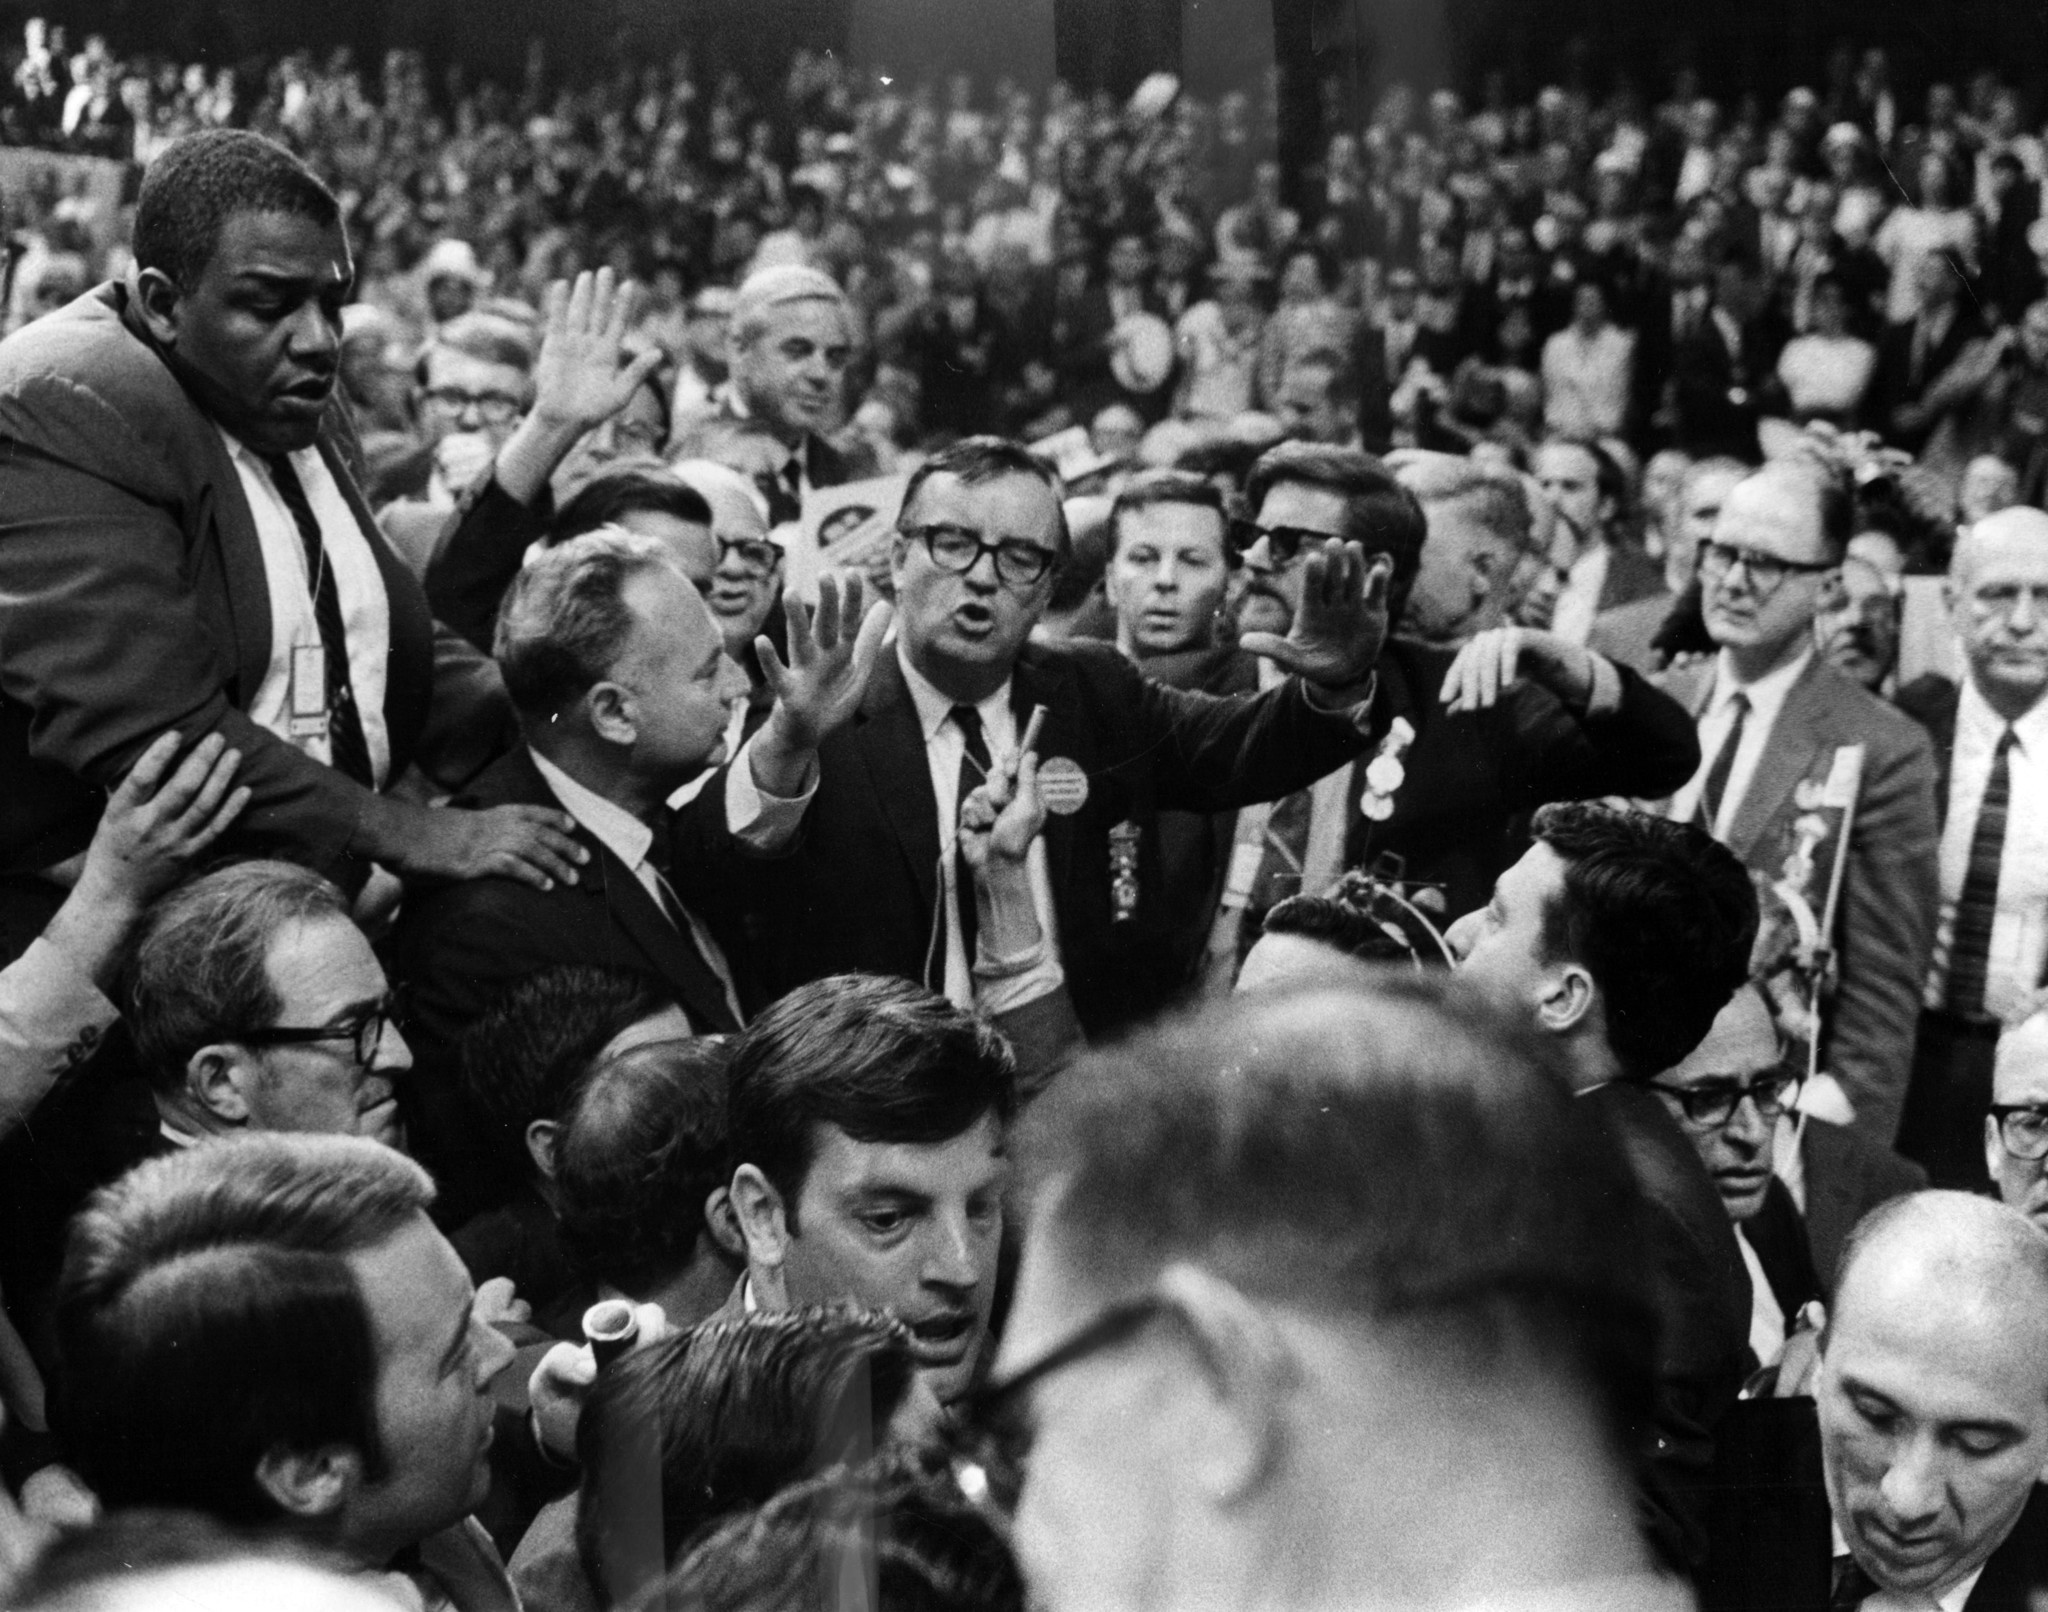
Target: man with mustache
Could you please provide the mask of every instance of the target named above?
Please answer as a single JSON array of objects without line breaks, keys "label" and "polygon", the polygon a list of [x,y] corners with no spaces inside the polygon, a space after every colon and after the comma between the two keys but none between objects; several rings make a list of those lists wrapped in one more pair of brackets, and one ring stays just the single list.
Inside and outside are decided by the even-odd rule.
[{"label": "man with mustache", "polygon": [[417,583],[376,526],[357,486],[358,446],[338,389],[341,320],[355,272],[336,200],[294,156],[252,133],[215,129],[172,144],[149,168],[136,207],[133,272],[20,333],[0,350],[0,592],[10,603],[0,654],[0,774],[9,779],[0,819],[0,924],[10,955],[48,916],[99,812],[99,796],[166,730],[194,743],[215,732],[240,753],[251,804],[220,843],[227,856],[276,855],[311,866],[353,893],[376,863],[405,876],[502,873],[534,883],[575,880],[582,856],[560,811],[521,806],[489,811],[432,811],[385,793],[414,762],[445,784],[459,782],[511,739],[510,712],[490,665],[436,627]]},{"label": "man with mustache", "polygon": [[2036,1007],[2048,955],[2048,702],[2048,513],[2015,506],[1968,527],[1955,548],[1945,591],[1967,672],[1960,685],[1930,674],[1903,689],[1898,701],[1930,734],[1940,772],[1936,803],[1941,815],[1939,925],[1899,1145],[1927,1166],[1936,1185],[1983,1189],[1981,1130],[1991,1091],[1994,1051],[2001,1028],[2024,1021]]}]

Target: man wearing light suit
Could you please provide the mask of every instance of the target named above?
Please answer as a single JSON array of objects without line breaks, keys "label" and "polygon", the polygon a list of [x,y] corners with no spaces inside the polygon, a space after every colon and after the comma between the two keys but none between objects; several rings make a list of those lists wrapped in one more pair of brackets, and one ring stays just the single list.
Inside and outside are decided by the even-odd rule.
[{"label": "man wearing light suit", "polygon": [[1664,674],[1663,685],[1686,705],[1699,725],[1701,765],[1668,806],[1671,817],[1701,822],[1747,863],[1766,910],[1757,963],[1768,974],[1784,961],[1797,932],[1793,910],[1776,887],[1789,879],[1817,918],[1824,917],[1839,834],[1850,819],[1847,859],[1833,931],[1836,982],[1822,1028],[1822,1066],[1840,1081],[1865,1137],[1888,1147],[1897,1133],[1932,940],[1937,899],[1934,761],[1926,736],[1913,722],[1828,665],[1813,649],[1812,620],[1834,583],[1848,534],[1850,508],[1845,490],[1806,467],[1777,464],[1731,488],[1713,532],[1698,554],[1704,618],[1718,655]]}]

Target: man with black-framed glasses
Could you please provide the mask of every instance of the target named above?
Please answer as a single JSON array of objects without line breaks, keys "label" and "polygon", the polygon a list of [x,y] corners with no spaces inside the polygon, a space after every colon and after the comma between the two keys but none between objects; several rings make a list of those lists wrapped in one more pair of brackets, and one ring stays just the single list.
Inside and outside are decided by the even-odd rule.
[{"label": "man with black-framed glasses", "polygon": [[1983,1127],[1985,1159],[1988,1174],[2002,1200],[2048,1230],[2048,1015],[2037,1014],[2007,1029],[1998,1039],[1992,1076],[1991,1099]]},{"label": "man with black-framed glasses", "polygon": [[1697,551],[1702,618],[1718,653],[1709,661],[1672,668],[1660,681],[1695,716],[1701,760],[1692,777],[1668,802],[1667,815],[1708,829],[1748,866],[1766,904],[1761,969],[1789,965],[1801,917],[1784,897],[1789,868],[1810,870],[1790,882],[1833,951],[1833,986],[1823,1006],[1821,1066],[1846,1096],[1856,1130],[1872,1144],[1889,1148],[1898,1134],[1938,906],[1933,754],[1919,726],[1830,664],[1815,646],[1814,621],[1835,597],[1853,513],[1846,487],[1817,467],[1780,461],[1730,488],[1713,529]]}]

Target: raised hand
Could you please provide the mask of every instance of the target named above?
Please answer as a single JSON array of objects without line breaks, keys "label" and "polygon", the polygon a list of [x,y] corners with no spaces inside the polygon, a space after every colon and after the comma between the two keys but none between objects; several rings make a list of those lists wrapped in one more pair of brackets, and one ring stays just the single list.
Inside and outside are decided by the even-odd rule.
[{"label": "raised hand", "polygon": [[978,880],[1001,867],[1023,867],[1032,844],[1043,830],[1047,814],[1037,786],[1039,759],[1036,753],[1037,724],[1035,720],[1016,755],[998,762],[985,779],[961,804],[957,833],[960,854]]},{"label": "raised hand", "polygon": [[168,731],[151,744],[111,794],[84,860],[79,882],[93,900],[134,912],[177,881],[215,843],[247,805],[251,795],[249,788],[230,788],[242,756],[218,734],[207,735],[174,771],[170,770],[181,744],[180,734]]},{"label": "raised hand", "polygon": [[827,572],[819,581],[819,601],[814,610],[791,597],[785,598],[790,658],[786,666],[765,634],[754,641],[763,676],[776,701],[767,726],[776,744],[789,752],[807,754],[858,710],[891,620],[891,606],[879,599],[863,613],[865,586],[859,574]]},{"label": "raised hand", "polygon": [[549,423],[571,428],[579,435],[619,412],[662,360],[659,350],[629,357],[625,342],[637,289],[630,283],[618,284],[611,268],[579,273],[574,282],[555,281],[546,294],[542,340],[534,371],[534,414]]},{"label": "raised hand", "polygon": [[1389,630],[1388,592],[1392,566],[1386,555],[1376,555],[1368,562],[1360,543],[1329,544],[1303,559],[1302,591],[1288,635],[1259,632],[1244,634],[1240,646],[1325,689],[1346,689],[1360,684],[1372,673]]},{"label": "raised hand", "polygon": [[1447,674],[1440,696],[1450,713],[1489,709],[1524,677],[1549,690],[1571,709],[1583,708],[1593,693],[1593,661],[1589,651],[1554,634],[1512,624],[1482,632],[1462,647]]}]

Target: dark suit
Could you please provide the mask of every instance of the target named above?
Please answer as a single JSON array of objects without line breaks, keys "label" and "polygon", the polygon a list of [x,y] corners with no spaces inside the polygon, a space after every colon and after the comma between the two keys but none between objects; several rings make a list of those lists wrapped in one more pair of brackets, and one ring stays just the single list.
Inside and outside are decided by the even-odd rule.
[{"label": "dark suit", "polygon": [[[695,949],[628,867],[579,825],[575,837],[592,854],[577,883],[545,890],[502,876],[435,885],[410,894],[389,948],[392,973],[408,994],[407,1037],[416,1065],[399,1087],[414,1152],[441,1176],[452,1224],[503,1193],[486,1126],[470,1109],[459,1075],[462,1032],[511,987],[540,970],[568,964],[621,968],[650,975],[666,989],[701,1033],[739,1029],[717,982]],[[744,878],[725,820],[722,773],[670,821],[672,883],[689,910],[721,937],[738,937]],[[515,804],[561,807],[523,745],[494,764],[460,803],[482,807]],[[732,947],[727,950],[735,970],[744,970]]]},{"label": "dark suit", "polygon": [[1488,901],[1494,881],[1527,848],[1519,820],[1544,802],[1616,795],[1654,798],[1681,784],[1698,766],[1697,740],[1684,709],[1630,671],[1622,670],[1622,701],[1613,714],[1590,718],[1572,714],[1554,695],[1524,681],[1488,710],[1453,715],[1444,709],[1440,691],[1456,652],[1395,638],[1381,657],[1373,729],[1381,733],[1398,717],[1412,724],[1416,736],[1403,761],[1406,777],[1394,796],[1392,817],[1375,824],[1358,810],[1364,791],[1362,757],[1346,787],[1346,865],[1373,864],[1389,853],[1398,858],[1400,879],[1443,889],[1446,918],[1456,918]]},{"label": "dark suit", "polygon": [[1855,1129],[1807,1118],[1802,1128],[1800,1145],[1805,1177],[1804,1222],[1813,1265],[1825,1295],[1831,1295],[1848,1234],[1867,1212],[1883,1202],[1927,1187],[1926,1170],[1886,1148],[1868,1140]]},{"label": "dark suit", "polygon": [[1649,419],[1663,405],[1668,405],[1669,442],[1694,454],[1731,453],[1753,460],[1757,452],[1756,427],[1761,393],[1771,384],[1786,335],[1768,315],[1741,327],[1734,345],[1709,307],[1690,331],[1677,331],[1673,300],[1668,296],[1654,300],[1639,347],[1638,384]]},{"label": "dark suit", "polygon": [[1582,1095],[1618,1139],[1643,1195],[1645,1255],[1659,1321],[1654,1426],[1643,1433],[1655,1498],[1664,1514],[1663,1542],[1695,1563],[1704,1551],[1706,1515],[1703,1493],[1712,1465],[1714,1428],[1735,1401],[1747,1370],[1751,1298],[1749,1277],[1724,1206],[1694,1147],[1668,1112],[1661,1097],[1640,1084],[1616,1080]]},{"label": "dark suit", "polygon": [[[110,283],[0,343],[0,596],[8,600],[0,654],[0,871],[36,872],[82,848],[94,828],[101,797],[160,733],[175,728],[189,741],[216,731],[243,754],[235,782],[252,790],[252,801],[217,851],[290,858],[354,888],[369,870],[350,845],[366,798],[362,787],[255,724],[246,715],[270,664],[270,595],[254,519],[219,431],[183,389],[130,314],[124,287]],[[381,537],[357,487],[354,434],[338,401],[323,421],[318,448],[372,548],[390,606],[390,660],[384,709],[394,780],[417,757],[447,782],[460,782],[510,738],[510,715],[495,668],[452,635],[438,633],[417,580]]]},{"label": "dark suit", "polygon": [[[1799,799],[1802,785],[1817,787],[1829,776],[1840,748],[1860,744],[1865,753],[1835,933],[1838,981],[1824,1031],[1823,1066],[1841,1082],[1855,1108],[1858,1132],[1877,1145],[1889,1146],[1897,1133],[1933,936],[1938,887],[1934,760],[1925,733],[1907,717],[1833,668],[1816,652],[1788,693],[1726,837],[1729,847],[1749,868],[1765,910],[1767,933],[1784,906],[1770,887],[1780,879],[1808,807]],[[1659,681],[1697,715],[1704,713],[1713,688],[1714,661],[1703,661],[1668,671]],[[1839,817],[1814,852],[1816,875],[1810,889],[1816,916],[1824,905]]]},{"label": "dark suit", "polygon": [[[1964,1017],[1936,1007],[1924,1010],[1899,1141],[1901,1150],[1924,1165],[1936,1186],[1982,1191],[1989,1185],[1984,1156],[1983,1125],[1992,1097],[1994,1055],[2001,1024],[1987,1013]],[[1928,673],[1900,690],[1897,705],[1922,725],[1932,743],[1937,771],[1936,802],[1939,821],[1946,824],[1951,790],[1951,767],[1961,692],[1958,684]]]},{"label": "dark suit", "polygon": [[1902,428],[1894,423],[1893,413],[1904,405],[1917,403],[1972,343],[1987,336],[1986,326],[1971,307],[1959,304],[1944,333],[1915,362],[1915,348],[1921,326],[1919,320],[1889,324],[1881,335],[1869,395],[1868,410],[1877,429],[1890,441],[1911,452],[1918,452],[1927,442],[1937,421],[1931,419],[1913,428]]},{"label": "dark suit", "polygon": [[1602,607],[1587,638],[1586,647],[1620,665],[1630,667],[1647,676],[1662,670],[1666,659],[1652,644],[1665,624],[1677,602],[1674,596],[1666,592],[1646,593],[1629,602]]},{"label": "dark suit", "polygon": [[[1176,991],[1170,931],[1173,904],[1162,887],[1160,812],[1214,813],[1285,794],[1340,766],[1366,743],[1345,714],[1316,711],[1297,680],[1258,696],[1227,699],[1171,690],[1148,680],[1109,645],[1026,645],[1014,668],[1010,694],[1020,733],[1036,703],[1048,708],[1038,754],[1073,759],[1089,780],[1088,798],[1076,814],[1050,817],[1044,835],[1062,957],[1075,1010],[1093,1037],[1156,1012]],[[848,969],[934,980],[943,964],[938,816],[921,724],[897,657],[891,653],[877,666],[860,714],[821,746],[821,778],[795,855],[759,866],[758,936],[772,993]],[[1111,903],[1110,834],[1120,824],[1137,829],[1139,892],[1134,912],[1118,919]]]},{"label": "dark suit", "polygon": [[[872,458],[867,449],[845,450],[817,435],[807,433],[800,447],[805,484],[812,488],[826,488],[860,480],[876,473]],[[769,524],[776,525],[799,520],[801,512],[798,501],[779,477],[762,479],[761,489],[769,504]],[[720,403],[719,418],[730,421],[746,418],[735,408],[729,391]]]},{"label": "dark suit", "polygon": [[1634,543],[1617,541],[1609,544],[1609,557],[1597,606],[1601,613],[1651,598],[1669,601],[1662,565]]}]

